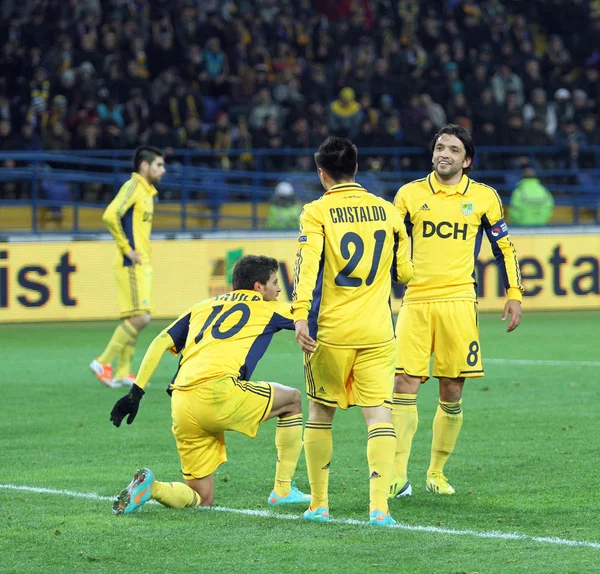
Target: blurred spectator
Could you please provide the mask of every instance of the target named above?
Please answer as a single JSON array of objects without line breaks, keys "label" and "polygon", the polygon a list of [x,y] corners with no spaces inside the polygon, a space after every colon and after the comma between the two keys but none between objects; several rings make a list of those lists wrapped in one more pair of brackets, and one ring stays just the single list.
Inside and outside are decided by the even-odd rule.
[{"label": "blurred spectator", "polygon": [[509,64],[505,62],[501,62],[499,65],[498,70],[491,79],[491,87],[496,103],[501,106],[504,105],[507,93],[510,91],[516,92],[518,96],[518,102],[523,105],[523,82],[512,70]]},{"label": "blurred spectator", "polygon": [[[267,117],[263,129],[258,132],[255,139],[257,148],[263,148],[275,151],[283,148],[283,133],[278,126],[276,118],[272,117]],[[263,159],[263,166],[266,171],[285,171],[286,166],[284,158],[273,155],[266,155]]]},{"label": "blurred spectator", "polygon": [[[600,130],[597,123],[597,117],[594,115],[588,115],[583,120],[581,126],[581,130],[586,139],[588,146],[600,146]],[[591,169],[597,168],[596,159],[596,152],[589,151],[581,153],[581,160],[580,164],[582,168]]]},{"label": "blurred spectator", "polygon": [[544,89],[544,80],[542,77],[539,61],[535,59],[529,59],[525,64],[524,73],[522,77],[524,95],[524,99],[528,101],[533,98],[533,93],[535,89]]},{"label": "blurred spectator", "polygon": [[577,169],[579,166],[579,158],[580,148],[586,145],[587,141],[584,133],[578,129],[577,125],[572,119],[568,119],[560,123],[559,128],[554,137],[554,144],[562,148],[558,160],[558,164],[560,168],[570,168]]},{"label": "blurred spectator", "polygon": [[523,116],[528,127],[534,119],[541,122],[548,136],[553,136],[557,128],[557,122],[556,109],[553,103],[548,103],[546,93],[542,88],[537,88],[532,91],[531,101],[526,104],[523,109]]},{"label": "blurred spectator", "polygon": [[340,91],[339,98],[330,104],[327,122],[331,133],[337,135],[353,139],[358,135],[363,116],[363,112],[360,105],[355,99],[355,93],[353,89],[349,87],[345,87]]},{"label": "blurred spectator", "polygon": [[44,132],[43,141],[43,145],[44,149],[49,150],[62,151],[70,149],[71,135],[64,122],[58,121],[48,126]]},{"label": "blurred spectator", "polygon": [[265,88],[261,88],[255,98],[251,113],[250,112],[249,122],[252,129],[259,130],[264,126],[266,118],[274,118],[278,123],[281,115],[281,106],[277,103],[272,101],[271,91],[265,87]]},{"label": "blurred spectator", "polygon": [[[219,112],[216,117],[216,121],[215,126],[209,131],[208,138],[213,150],[226,151],[232,149],[233,145],[233,136],[231,127],[229,114],[225,112]],[[215,166],[224,169],[231,169],[231,161],[226,153],[216,157]]]},{"label": "blurred spectator", "polygon": [[204,66],[204,70],[200,75],[200,79],[206,87],[207,95],[216,98],[229,94],[229,86],[228,82],[229,76],[229,67],[227,55],[221,48],[221,42],[217,36],[209,39],[203,52]]},{"label": "blurred spectator", "polygon": [[269,211],[266,226],[271,229],[293,229],[297,228],[300,214],[302,210],[302,206],[297,197],[293,186],[289,183],[284,181],[277,184],[269,205]]},{"label": "blurred spectator", "polygon": [[438,130],[447,123],[447,116],[442,106],[438,103],[434,102],[429,94],[422,94],[420,101],[421,105],[425,117],[431,121],[436,130]]},{"label": "blurred spectator", "polygon": [[580,89],[574,90],[572,95],[573,103],[573,119],[579,126],[584,121],[582,120],[593,111],[593,103],[589,101],[586,92]]},{"label": "blurred spectator", "polygon": [[498,125],[500,115],[499,108],[494,99],[491,89],[485,88],[481,93],[478,99],[475,101],[473,117],[474,125],[477,128],[485,124]]},{"label": "blurred spectator", "polygon": [[528,226],[542,226],[547,224],[551,220],[554,206],[554,199],[550,191],[542,185],[535,172],[532,168],[525,168],[523,171],[523,176],[513,191],[511,196],[509,212],[511,225]]}]

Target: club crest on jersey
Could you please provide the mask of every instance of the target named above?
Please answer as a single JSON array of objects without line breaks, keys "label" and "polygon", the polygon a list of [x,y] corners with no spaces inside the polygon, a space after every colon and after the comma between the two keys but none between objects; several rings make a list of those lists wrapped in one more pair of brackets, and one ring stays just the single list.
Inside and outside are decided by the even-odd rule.
[{"label": "club crest on jersey", "polygon": [[473,202],[462,202],[461,207],[461,211],[463,215],[468,216],[472,214],[474,209],[474,207]]},{"label": "club crest on jersey", "polygon": [[298,239],[299,243],[306,243],[307,241],[307,236],[305,235],[300,235]]}]

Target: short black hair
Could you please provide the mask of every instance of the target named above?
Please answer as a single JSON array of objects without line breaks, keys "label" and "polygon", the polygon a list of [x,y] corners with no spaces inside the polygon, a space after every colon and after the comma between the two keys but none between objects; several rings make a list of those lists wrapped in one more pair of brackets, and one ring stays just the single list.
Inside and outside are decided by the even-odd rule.
[{"label": "short black hair", "polygon": [[149,146],[145,145],[137,148],[135,152],[133,163],[134,163],[134,171],[138,172],[143,161],[147,161],[150,165],[154,161],[156,157],[164,157],[164,152],[160,148],[153,146]]},{"label": "short black hair", "polygon": [[356,167],[358,156],[357,148],[350,139],[334,136],[328,136],[322,143],[314,156],[315,160],[317,166],[325,171],[335,182],[344,179],[353,178],[356,172]]},{"label": "short black hair", "polygon": [[430,145],[430,147],[432,154],[439,137],[446,134],[447,135],[456,136],[464,145],[466,152],[466,158],[471,158],[471,163],[468,167],[463,169],[464,174],[469,174],[472,170],[473,162],[475,155],[475,149],[472,137],[470,131],[462,126],[455,124],[445,124],[435,135]]},{"label": "short black hair", "polygon": [[253,290],[255,282],[257,281],[264,285],[268,282],[272,274],[278,271],[279,267],[278,261],[274,258],[262,255],[245,255],[235,263],[232,275],[232,284],[233,290],[245,289],[246,290]]}]

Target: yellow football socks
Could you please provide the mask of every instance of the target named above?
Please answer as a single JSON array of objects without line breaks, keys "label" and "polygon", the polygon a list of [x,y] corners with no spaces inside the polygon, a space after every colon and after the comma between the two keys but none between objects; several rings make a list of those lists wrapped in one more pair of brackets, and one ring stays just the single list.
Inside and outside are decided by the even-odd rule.
[{"label": "yellow football socks", "polygon": [[275,442],[277,450],[277,459],[274,491],[280,497],[285,497],[291,492],[291,482],[295,472],[297,464],[302,448],[302,413],[278,419],[275,437]]},{"label": "yellow football socks", "polygon": [[394,428],[392,423],[377,423],[368,427],[367,458],[369,467],[370,481],[370,511],[379,510],[387,514],[388,512],[388,505],[387,501],[389,486],[391,478],[396,440]]},{"label": "yellow football socks", "polygon": [[411,451],[412,442],[418,426],[418,413],[416,401],[417,394],[393,393],[392,419],[396,434],[396,443],[394,464],[393,471],[394,481],[403,484],[407,482],[407,471],[408,463]]},{"label": "yellow football socks", "polygon": [[304,435],[304,445],[307,468],[311,491],[312,498],[310,507],[313,511],[320,507],[329,507],[328,498],[328,491],[329,471],[333,450],[332,431],[332,427],[331,423],[319,422],[308,420],[305,426]]},{"label": "yellow football socks", "polygon": [[427,474],[436,473],[443,473],[444,466],[455,447],[457,438],[462,426],[463,421],[462,406],[462,399],[457,402],[444,402],[440,401],[436,413],[433,423],[433,436],[431,454],[431,461]]},{"label": "yellow football socks", "polygon": [[186,484],[178,482],[168,483],[155,481],[152,485],[151,490],[151,498],[157,501],[164,506],[172,508],[198,507],[201,503],[201,499],[199,494]]},{"label": "yellow football socks", "polygon": [[137,340],[137,336],[134,341],[126,343],[121,350],[118,360],[117,367],[114,378],[119,379],[123,379],[127,377],[131,372],[131,363],[135,352],[135,348]]},{"label": "yellow football socks", "polygon": [[105,350],[97,359],[100,364],[110,364],[116,357],[120,355],[125,345],[129,343],[133,343],[137,340],[138,332],[128,320],[125,320],[117,326]]}]

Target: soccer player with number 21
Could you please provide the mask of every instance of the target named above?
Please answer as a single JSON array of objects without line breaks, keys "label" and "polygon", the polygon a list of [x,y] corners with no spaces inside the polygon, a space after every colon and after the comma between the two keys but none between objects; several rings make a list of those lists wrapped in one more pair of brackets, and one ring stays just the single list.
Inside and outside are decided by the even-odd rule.
[{"label": "soccer player with number 21", "polygon": [[337,408],[361,407],[368,431],[367,450],[370,484],[370,524],[376,526],[394,525],[394,521],[388,511],[387,497],[391,475],[396,439],[392,423],[391,410],[396,348],[390,304],[392,280],[406,284],[414,273],[407,249],[407,233],[402,219],[391,203],[370,193],[354,180],[358,168],[357,149],[350,140],[330,136],[321,145],[315,156],[319,177],[326,192],[321,198],[305,206],[300,219],[300,232],[295,271],[295,285],[292,307],[297,340],[305,355],[305,374],[309,407],[309,414],[304,433],[305,450],[312,500],[304,516],[308,520],[323,522],[330,520],[328,490],[329,470],[333,452],[332,421]]}]

